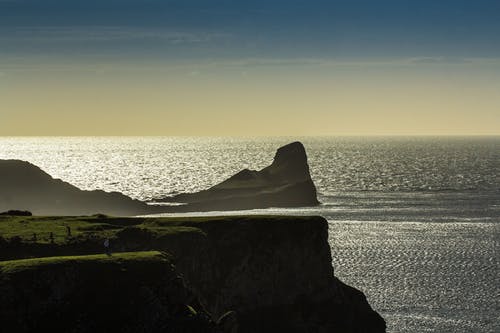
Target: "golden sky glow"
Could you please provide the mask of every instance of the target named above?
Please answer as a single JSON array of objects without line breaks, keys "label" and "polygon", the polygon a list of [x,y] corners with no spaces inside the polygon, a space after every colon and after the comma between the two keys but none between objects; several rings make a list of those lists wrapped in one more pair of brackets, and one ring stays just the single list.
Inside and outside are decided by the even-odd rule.
[{"label": "golden sky glow", "polygon": [[45,64],[30,69],[6,71],[0,78],[0,135],[258,135],[500,135],[500,71],[495,63],[408,65],[380,63],[328,64],[311,62],[304,65],[233,65],[222,64],[217,66],[191,65],[153,70],[143,65],[124,67],[108,66],[72,69],[52,67]]}]

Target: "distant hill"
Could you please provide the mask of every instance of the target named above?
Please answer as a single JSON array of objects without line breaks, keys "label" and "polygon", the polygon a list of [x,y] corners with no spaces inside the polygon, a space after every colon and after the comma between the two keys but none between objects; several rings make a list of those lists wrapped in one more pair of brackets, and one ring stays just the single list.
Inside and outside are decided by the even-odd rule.
[{"label": "distant hill", "polygon": [[158,207],[152,207],[140,201],[132,199],[118,192],[105,192],[100,190],[90,191],[84,191],[70,184],[59,179],[55,179],[38,167],[28,162],[19,160],[0,160],[0,212],[14,209],[31,211],[34,215],[89,215],[97,213],[104,213],[114,215],[128,215],[151,214],[158,211]]}]

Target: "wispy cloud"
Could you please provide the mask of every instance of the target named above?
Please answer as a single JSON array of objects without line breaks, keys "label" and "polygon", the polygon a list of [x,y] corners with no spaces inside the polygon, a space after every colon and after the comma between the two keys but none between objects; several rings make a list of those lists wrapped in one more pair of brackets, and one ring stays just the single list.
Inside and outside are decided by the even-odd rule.
[{"label": "wispy cloud", "polygon": [[213,41],[217,39],[226,38],[230,36],[228,34],[213,32],[204,32],[174,31],[157,28],[137,28],[114,26],[91,26],[85,27],[81,26],[61,27],[14,27],[2,29],[0,36],[0,41],[29,41],[52,42],[113,41],[148,40],[153,40],[165,42],[173,44],[196,43],[204,43]]},{"label": "wispy cloud", "polygon": [[434,64],[447,65],[473,65],[496,64],[500,63],[500,58],[461,58],[439,57],[413,57],[409,58],[404,57],[400,58],[376,59],[367,59],[349,60],[338,58],[251,58],[210,62],[205,63],[205,66],[220,67],[312,67],[384,67],[399,66],[434,65]]},{"label": "wispy cloud", "polygon": [[476,60],[477,62],[477,59],[466,58],[454,57],[415,57],[417,58],[413,58],[409,59],[411,63],[416,64],[458,64],[471,63]]},{"label": "wispy cloud", "polygon": [[99,55],[59,59],[53,59],[49,57],[4,57],[0,55],[0,69],[4,72],[90,72],[100,74],[119,72],[147,72],[164,73],[173,72],[184,73],[189,76],[198,76],[204,73],[210,72],[214,73],[220,70],[236,70],[246,75],[254,70],[264,70],[282,68],[289,70],[300,69],[319,69],[327,72],[339,69],[364,69],[419,68],[439,66],[464,66],[474,68],[481,66],[500,67],[500,58],[465,58],[461,60],[447,61],[443,58],[421,57],[406,58],[345,60],[332,58],[328,59],[312,58],[239,58],[212,60],[196,58],[190,59],[148,58],[143,57],[130,59],[126,58],[106,57]]}]

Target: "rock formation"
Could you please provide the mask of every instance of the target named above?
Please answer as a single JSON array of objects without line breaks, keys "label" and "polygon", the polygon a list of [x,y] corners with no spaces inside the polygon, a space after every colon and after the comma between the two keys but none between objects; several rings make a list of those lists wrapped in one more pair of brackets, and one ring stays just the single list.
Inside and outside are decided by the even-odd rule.
[{"label": "rock formation", "polygon": [[206,190],[194,193],[186,193],[157,200],[159,202],[184,203],[187,205],[174,207],[171,211],[187,211],[234,210],[276,207],[290,207],[313,206],[318,204],[316,189],[310,175],[305,148],[300,142],[294,142],[278,149],[273,162],[271,165],[259,171],[245,169],[226,180]]},{"label": "rock formation", "polygon": [[187,193],[155,201],[174,203],[184,203],[184,205],[165,206],[148,204],[128,197],[118,192],[105,192],[100,190],[84,191],[64,181],[52,177],[36,166],[28,162],[17,160],[0,160],[0,211],[15,210],[28,210],[37,215],[88,215],[98,213],[120,216],[141,215],[147,214],[225,210],[237,210],[276,207],[290,207],[311,206],[319,204],[315,186],[310,176],[306,153],[303,145],[299,142],[294,142],[278,149],[272,164],[261,171],[243,170],[225,181],[206,190],[195,193]]},{"label": "rock formation", "polygon": [[98,190],[92,191],[83,191],[74,186],[59,179],[55,179],[36,166],[28,162],[17,160],[0,160],[0,211],[14,210],[28,210],[37,215],[88,215],[98,213],[104,213],[114,215],[129,215],[150,214],[159,211],[159,207],[153,207],[139,201],[130,198],[117,192],[110,193]]}]

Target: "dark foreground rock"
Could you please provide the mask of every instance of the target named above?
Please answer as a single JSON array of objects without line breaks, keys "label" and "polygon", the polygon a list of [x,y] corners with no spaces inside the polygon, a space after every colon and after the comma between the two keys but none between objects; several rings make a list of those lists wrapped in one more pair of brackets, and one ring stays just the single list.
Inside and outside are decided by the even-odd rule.
[{"label": "dark foreground rock", "polygon": [[57,257],[0,262],[0,320],[2,332],[131,332],[215,332],[215,324],[175,270],[168,257],[157,252],[142,252],[116,254],[112,256],[100,255],[95,256]]},{"label": "dark foreground rock", "polygon": [[180,194],[176,196],[155,200],[159,202],[184,203],[187,205],[172,207],[170,211],[185,211],[238,210],[277,207],[289,207],[312,206],[319,205],[316,189],[310,175],[305,148],[300,142],[294,142],[278,149],[271,165],[259,171],[245,169],[219,184],[201,192]]},{"label": "dark foreground rock", "polygon": [[0,160],[0,211],[13,210],[28,210],[37,215],[86,215],[101,213],[124,216],[128,215],[151,214],[161,211],[158,207],[153,207],[117,192],[110,193],[98,190],[92,191],[84,191],[64,181],[54,178],[36,166],[28,162],[17,160]]},{"label": "dark foreground rock", "polygon": [[[92,233],[87,237],[79,236],[65,244],[32,244],[28,241],[0,244],[0,260],[23,258],[42,253],[53,256],[73,254],[91,254],[102,250],[102,238],[92,234],[95,229],[83,225],[81,221],[89,221],[107,230],[107,237],[111,237],[113,251],[142,251],[157,250],[171,253],[176,271],[194,297],[179,302],[191,306],[197,312],[209,313],[211,318],[207,325],[200,329],[211,329],[213,321],[218,323],[216,329],[220,332],[256,333],[261,332],[385,332],[385,322],[370,306],[362,292],[343,283],[334,276],[330,247],[328,243],[328,225],[325,219],[318,217],[268,216],[255,217],[235,216],[237,217],[135,219],[111,218],[75,220],[74,224]],[[117,278],[114,274],[98,273],[106,267],[98,268],[90,281],[80,273],[79,267],[73,267],[60,271],[46,270],[42,273],[25,273],[24,282],[16,282],[14,290],[29,290],[38,284],[42,286],[35,301],[38,312],[51,314],[51,307],[43,308],[58,297],[75,284],[93,293],[95,285],[103,284],[107,286]],[[116,298],[105,296],[107,313],[114,316],[120,311],[122,302],[126,303],[128,293],[135,297],[138,288],[150,284],[158,286],[166,282],[164,275],[172,277],[174,273],[154,272],[145,266],[119,284],[125,296]],[[135,300],[138,311],[146,312],[149,307],[157,314],[159,309],[155,294],[146,293],[145,300]],[[21,312],[10,312],[10,317],[21,318],[30,323],[30,314]],[[84,300],[91,303],[101,301],[104,297],[98,292]],[[31,217],[23,222],[26,228],[32,223],[46,223]],[[3,285],[12,286],[13,278],[3,275]],[[7,304],[2,302],[8,311],[8,302],[17,302],[17,298],[9,296]],[[168,281],[165,297],[173,290]],[[198,332],[178,329],[167,332]],[[7,295],[3,286],[0,295]],[[143,332],[155,332],[152,327]],[[63,298],[71,304],[71,297]]]}]

